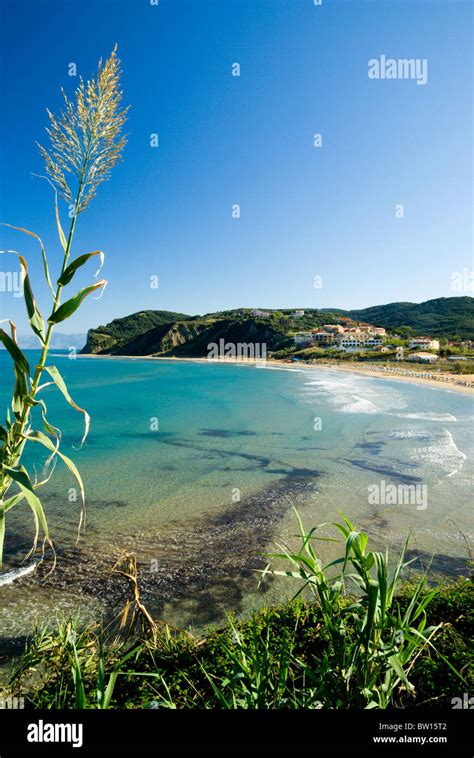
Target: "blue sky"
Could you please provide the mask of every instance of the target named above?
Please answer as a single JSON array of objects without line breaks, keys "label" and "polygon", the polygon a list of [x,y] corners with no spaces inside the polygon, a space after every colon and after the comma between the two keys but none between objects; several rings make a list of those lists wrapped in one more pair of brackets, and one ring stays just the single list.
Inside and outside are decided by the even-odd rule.
[{"label": "blue sky", "polygon": [[[78,332],[140,309],[151,308],[200,313],[241,306],[355,308],[399,300],[419,301],[461,293],[451,291],[451,274],[472,266],[472,14],[470,2],[417,0],[324,0],[320,8],[309,0],[161,0],[153,7],[148,0],[3,0],[1,18],[4,33],[0,57],[2,104],[0,124],[1,220],[34,230],[44,239],[54,271],[61,253],[55,233],[52,193],[47,184],[30,176],[44,171],[34,140],[45,142],[46,107],[58,111],[61,85],[71,96],[79,79],[68,76],[68,65],[75,62],[78,74],[88,78],[117,41],[123,68],[124,100],[131,105],[124,161],[78,221],[73,256],[99,248],[107,254],[103,273],[110,283],[101,301],[88,300],[61,331]],[[369,80],[368,59],[386,57],[428,59],[428,83],[422,87],[413,80]],[[27,254],[34,288],[44,316],[48,314],[47,289],[43,286],[39,254],[32,240],[9,230],[0,231],[0,246]],[[2,292],[1,317],[13,316],[22,332],[26,331],[22,300]],[[93,268],[74,280],[76,289],[89,283]],[[12,270],[15,260],[2,255],[2,270]],[[313,134],[322,134],[322,148],[313,147]],[[159,134],[159,148],[150,147],[151,133]],[[234,62],[240,63],[241,77],[230,75]],[[240,204],[241,218],[232,218],[232,205]],[[159,276],[159,289],[150,288],[150,276]],[[404,218],[396,218],[396,204],[404,205]],[[322,288],[314,288],[314,276],[322,276]]]}]

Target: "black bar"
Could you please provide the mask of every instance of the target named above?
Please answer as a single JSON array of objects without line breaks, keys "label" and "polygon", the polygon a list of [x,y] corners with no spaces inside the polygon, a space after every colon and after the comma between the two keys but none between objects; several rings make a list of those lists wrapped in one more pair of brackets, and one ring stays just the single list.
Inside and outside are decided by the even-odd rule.
[{"label": "black bar", "polygon": [[[178,711],[162,709],[158,710],[57,711],[0,710],[0,758],[28,755],[125,755],[140,756],[150,749],[151,755],[202,754],[214,755],[239,754],[243,757],[257,752],[261,756],[305,750],[304,756],[350,755],[461,756],[472,758],[472,715],[469,710],[430,712],[410,711],[330,711],[324,710],[302,711],[208,711],[198,710]],[[82,745],[77,747],[65,742],[29,742],[27,736],[62,736],[53,732],[55,724],[82,725]],[[63,734],[79,742],[79,731]],[[37,734],[34,725],[40,726],[42,721],[43,727]],[[373,738],[385,738],[376,742]]]}]

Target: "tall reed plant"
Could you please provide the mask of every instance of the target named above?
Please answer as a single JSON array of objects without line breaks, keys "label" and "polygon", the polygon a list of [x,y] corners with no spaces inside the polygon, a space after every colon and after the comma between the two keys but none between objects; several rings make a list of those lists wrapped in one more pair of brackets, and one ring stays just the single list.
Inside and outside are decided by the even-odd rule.
[{"label": "tall reed plant", "polygon": [[[33,368],[18,343],[15,324],[8,318],[0,322],[10,324],[7,330],[0,328],[0,339],[12,359],[14,378],[11,405],[7,410],[4,425],[0,425],[0,567],[3,556],[6,515],[17,505],[25,501],[31,509],[34,522],[33,544],[29,555],[35,553],[40,533],[43,537],[43,550],[46,545],[53,546],[43,505],[38,491],[49,481],[58,458],[64,463],[77,481],[82,500],[79,533],[82,525],[85,505],[84,486],[76,464],[61,451],[61,431],[50,422],[42,392],[48,386],[55,385],[68,403],[84,417],[83,445],[88,433],[90,420],[88,413],[74,402],[57,367],[48,363],[51,340],[56,325],[69,319],[89,295],[106,287],[106,279],[97,279],[105,257],[101,251],[85,253],[71,260],[72,244],[78,217],[89,205],[101,184],[109,178],[111,169],[120,159],[127,138],[121,134],[128,110],[121,106],[120,66],[115,47],[105,64],[99,63],[97,77],[85,82],[81,79],[73,100],[69,100],[63,90],[64,108],[57,117],[48,111],[50,124],[47,130],[50,142],[49,148],[38,145],[46,167],[47,178],[55,192],[55,219],[62,251],[59,273],[53,285],[44,244],[37,234],[19,226],[4,225],[35,238],[40,245],[44,275],[51,294],[51,309],[48,318],[44,319],[33,294],[26,258],[15,250],[4,250],[0,253],[17,255],[20,267],[23,294],[29,325],[37,338],[41,352],[37,365]],[[41,444],[48,452],[43,479],[32,478],[22,461],[26,443]],[[64,289],[70,285],[78,270],[92,259],[98,259],[99,267],[94,282],[61,302]],[[58,205],[58,195],[68,203],[71,221],[68,233],[63,232]],[[33,407],[41,413],[41,428],[33,428],[32,415]]]}]

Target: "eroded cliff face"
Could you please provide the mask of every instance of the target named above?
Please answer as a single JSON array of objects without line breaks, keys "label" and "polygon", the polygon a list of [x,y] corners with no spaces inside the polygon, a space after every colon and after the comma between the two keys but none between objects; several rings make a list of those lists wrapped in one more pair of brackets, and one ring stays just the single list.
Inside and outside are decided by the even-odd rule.
[{"label": "eroded cliff face", "polygon": [[188,323],[179,322],[168,324],[152,329],[133,339],[117,346],[110,351],[117,355],[157,355],[169,353],[176,348],[194,340],[200,333],[206,329],[206,325],[197,323]]},{"label": "eroded cliff face", "polygon": [[131,339],[121,339],[93,330],[88,332],[86,345],[81,352],[90,354],[133,355],[151,355],[165,353],[192,340],[205,328],[204,326],[182,323],[171,323],[149,330],[138,336]]},{"label": "eroded cliff face", "polygon": [[165,326],[164,334],[174,323],[185,321],[192,321],[192,317],[185,314],[169,311],[156,311],[144,310],[122,318],[115,319],[108,324],[89,330],[86,343],[81,353],[106,354],[113,353],[127,343],[129,343],[148,332]]},{"label": "eroded cliff face", "polygon": [[163,339],[161,343],[164,351],[171,350],[176,347],[187,343],[195,338],[206,329],[206,326],[202,324],[196,324],[176,323],[178,324],[173,324],[168,333]]},{"label": "eroded cliff face", "polygon": [[111,335],[103,334],[94,330],[88,330],[86,344],[83,349],[82,347],[81,353],[90,354],[98,354],[102,353],[106,354],[111,351],[113,347],[117,344],[117,340],[113,337]]},{"label": "eroded cliff face", "polygon": [[[284,339],[284,334],[268,324],[251,319],[208,319],[181,320],[163,324],[129,338],[130,326],[124,318],[123,333],[115,327],[114,335],[105,333],[102,329],[109,329],[111,325],[94,330],[89,331],[86,345],[82,352],[106,355],[161,356],[172,355],[184,357],[207,357],[211,345],[235,345],[239,344],[265,346],[265,349],[272,349]],[[134,329],[140,328],[135,325]]]}]

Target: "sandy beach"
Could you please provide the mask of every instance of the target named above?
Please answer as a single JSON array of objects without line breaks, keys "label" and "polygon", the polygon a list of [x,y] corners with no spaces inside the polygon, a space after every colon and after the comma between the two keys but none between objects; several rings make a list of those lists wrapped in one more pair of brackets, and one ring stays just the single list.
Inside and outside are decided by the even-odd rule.
[{"label": "sandy beach", "polygon": [[[327,361],[314,364],[303,364],[303,367],[313,368],[315,367],[333,369],[341,371],[347,371],[376,378],[397,380],[426,385],[439,389],[446,389],[458,391],[467,394],[474,394],[474,375],[450,374],[443,372],[419,371],[389,366],[376,366],[368,364],[357,364]],[[294,362],[285,362],[286,365],[295,366]],[[279,360],[273,363],[281,363]]]},{"label": "sandy beach", "polygon": [[288,368],[300,370],[321,368],[355,373],[375,378],[386,379],[415,383],[439,389],[445,389],[474,395],[474,375],[468,374],[450,374],[439,371],[420,371],[389,365],[377,366],[363,363],[357,364],[338,361],[320,361],[313,363],[287,361],[270,359],[234,358],[223,358],[216,360],[210,360],[204,357],[148,356],[120,356],[89,354],[82,354],[83,357],[106,358],[118,358],[132,360],[164,360],[168,361],[249,365],[270,365],[275,367]]}]

